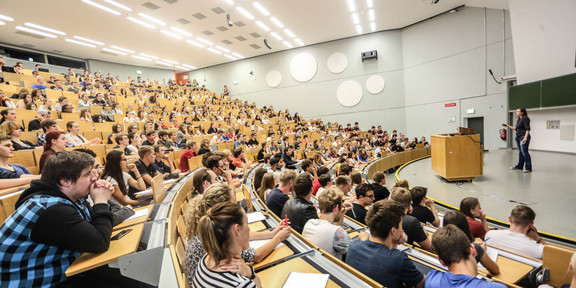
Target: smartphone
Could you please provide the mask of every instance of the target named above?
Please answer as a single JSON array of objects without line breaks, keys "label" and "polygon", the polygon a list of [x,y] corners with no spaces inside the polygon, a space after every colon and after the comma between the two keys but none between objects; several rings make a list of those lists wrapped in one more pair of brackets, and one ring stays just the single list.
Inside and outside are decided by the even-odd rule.
[{"label": "smartphone", "polygon": [[125,236],[126,235],[134,229],[126,229],[124,230],[123,230],[115,235],[111,238],[112,242],[114,240],[118,240]]}]

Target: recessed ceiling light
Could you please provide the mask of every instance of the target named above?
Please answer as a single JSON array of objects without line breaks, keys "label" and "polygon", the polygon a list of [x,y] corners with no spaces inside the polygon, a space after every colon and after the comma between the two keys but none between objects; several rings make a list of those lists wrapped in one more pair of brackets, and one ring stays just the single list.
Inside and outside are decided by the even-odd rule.
[{"label": "recessed ceiling light", "polygon": [[223,53],[215,49],[208,47],[210,48],[207,48],[208,51],[221,55]]},{"label": "recessed ceiling light", "polygon": [[224,56],[232,60],[236,60],[238,59],[230,55],[226,54],[224,54]]},{"label": "recessed ceiling light", "polygon": [[87,42],[99,45],[105,45],[104,43],[97,41],[86,38],[79,36],[73,36],[73,38]]},{"label": "recessed ceiling light", "polygon": [[289,38],[293,38],[297,36],[289,29],[287,28],[285,29],[284,30],[284,31]]},{"label": "recessed ceiling light", "polygon": [[10,22],[14,21],[14,19],[10,17],[4,15],[0,15],[0,19],[3,20]]},{"label": "recessed ceiling light", "polygon": [[268,32],[270,31],[270,28],[260,21],[256,21],[255,23],[263,29]]},{"label": "recessed ceiling light", "polygon": [[293,48],[293,45],[291,44],[287,41],[282,41],[283,44],[289,48]]},{"label": "recessed ceiling light", "polygon": [[152,59],[147,58],[136,55],[132,55],[133,58],[135,58],[146,61],[152,61]]},{"label": "recessed ceiling light", "polygon": [[128,16],[127,19],[134,22],[144,26],[152,29],[156,29],[156,27],[148,23],[142,21],[138,19],[134,18],[130,16]]},{"label": "recessed ceiling light", "polygon": [[158,64],[159,64],[170,67],[173,65],[171,64],[160,61],[154,61]]},{"label": "recessed ceiling light", "polygon": [[180,64],[178,62],[166,59],[163,59],[163,61],[169,63],[177,65]]},{"label": "recessed ceiling light", "polygon": [[270,35],[271,35],[275,38],[280,41],[284,40],[283,39],[279,34],[275,32],[271,32]]},{"label": "recessed ceiling light", "polygon": [[354,0],[347,0],[348,6],[350,12],[354,12],[356,11],[356,7],[355,2]]},{"label": "recessed ceiling light", "polygon": [[66,35],[66,33],[61,31],[50,28],[36,24],[28,22],[27,22],[23,25],[30,27],[46,31],[47,32],[48,32],[61,35]]},{"label": "recessed ceiling light", "polygon": [[172,37],[178,39],[182,40],[183,38],[183,37],[174,33],[170,32],[166,30],[161,30],[162,33]]},{"label": "recessed ceiling light", "polygon": [[205,46],[201,44],[191,40],[187,40],[185,41],[191,44],[197,46],[201,48],[205,48]]},{"label": "recessed ceiling light", "polygon": [[258,2],[252,2],[253,6],[257,8],[263,15],[268,16],[270,15],[269,11],[265,8]]},{"label": "recessed ceiling light", "polygon": [[181,65],[190,69],[196,69],[196,67],[191,65],[185,64],[183,64]]},{"label": "recessed ceiling light", "polygon": [[5,25],[6,23],[2,21],[0,21],[0,25]]},{"label": "recessed ceiling light", "polygon": [[281,29],[285,27],[284,26],[283,23],[278,20],[277,18],[273,17],[270,18],[270,19],[277,27]]},{"label": "recessed ceiling light", "polygon": [[298,45],[303,46],[304,46],[304,45],[303,41],[299,38],[295,38],[294,40]]},{"label": "recessed ceiling light", "polygon": [[140,55],[145,57],[150,58],[157,60],[160,58],[158,57],[147,54],[143,53],[139,53]]},{"label": "recessed ceiling light", "polygon": [[129,49],[124,48],[112,45],[110,47],[114,48],[114,49],[130,53],[134,53],[136,52]]},{"label": "recessed ceiling light", "polygon": [[242,58],[240,59],[246,58],[244,56],[235,52],[232,52],[231,54],[238,58]]},{"label": "recessed ceiling light", "polygon": [[199,37],[196,37],[195,39],[208,45],[213,45],[213,43],[209,41]]},{"label": "recessed ceiling light", "polygon": [[369,22],[375,21],[375,16],[374,9],[373,11],[372,9],[368,11],[369,18]]},{"label": "recessed ceiling light", "polygon": [[57,36],[52,34],[43,32],[25,27],[21,26],[18,26],[14,27],[18,30],[19,30],[27,32],[34,34],[40,35],[46,37],[53,38],[57,38]]},{"label": "recessed ceiling light", "polygon": [[145,18],[153,22],[163,26],[167,25],[166,23],[153,17],[143,13],[138,13],[138,16]]},{"label": "recessed ceiling light", "polygon": [[223,52],[228,52],[229,54],[230,50],[229,49],[216,45],[215,47],[220,50],[225,51]]},{"label": "recessed ceiling light", "polygon": [[353,13],[352,16],[354,25],[358,25],[359,23],[359,18],[357,13]]},{"label": "recessed ceiling light", "polygon": [[81,42],[73,39],[67,38],[66,37],[65,41],[80,45],[82,45],[88,47],[95,48],[96,46],[92,44]]},{"label": "recessed ceiling light", "polygon": [[83,2],[90,5],[105,11],[115,15],[121,15],[121,13],[115,10],[102,5],[98,3],[94,2],[90,0],[82,0],[82,2]]},{"label": "recessed ceiling light", "polygon": [[362,26],[360,25],[356,25],[356,30],[358,34],[362,34]]},{"label": "recessed ceiling light", "polygon": [[254,16],[242,7],[238,6],[237,5],[236,9],[245,16],[251,20],[254,20],[255,18]]},{"label": "recessed ceiling light", "polygon": [[119,3],[112,0],[103,0],[103,1],[115,6],[124,10],[128,11],[132,11],[132,9],[124,5]]},{"label": "recessed ceiling light", "polygon": [[366,0],[366,4],[368,8],[372,8],[373,6],[373,0]]},{"label": "recessed ceiling light", "polygon": [[371,22],[370,25],[372,33],[373,32],[377,31],[376,30],[376,24],[375,22]]},{"label": "recessed ceiling light", "polygon": [[102,48],[102,50],[112,53],[120,55],[127,55],[127,53],[111,49],[107,48]]},{"label": "recessed ceiling light", "polygon": [[226,0],[224,1],[230,5],[234,5],[234,1],[230,0]]},{"label": "recessed ceiling light", "polygon": [[177,66],[176,64],[175,68],[182,70],[188,70],[190,69],[185,67],[179,66]]},{"label": "recessed ceiling light", "polygon": [[188,33],[188,32],[176,27],[172,26],[171,29],[172,30],[189,37],[193,37],[194,36],[190,33]]}]

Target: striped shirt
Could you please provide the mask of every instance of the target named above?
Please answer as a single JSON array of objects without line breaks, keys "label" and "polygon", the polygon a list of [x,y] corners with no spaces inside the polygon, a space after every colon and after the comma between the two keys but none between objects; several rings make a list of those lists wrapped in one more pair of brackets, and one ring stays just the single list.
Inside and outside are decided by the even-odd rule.
[{"label": "striped shirt", "polygon": [[255,282],[239,274],[230,272],[221,272],[209,270],[206,266],[204,261],[206,257],[205,255],[198,264],[194,278],[193,277],[192,287],[217,288],[230,288],[234,287],[251,288],[255,288],[257,287]]}]

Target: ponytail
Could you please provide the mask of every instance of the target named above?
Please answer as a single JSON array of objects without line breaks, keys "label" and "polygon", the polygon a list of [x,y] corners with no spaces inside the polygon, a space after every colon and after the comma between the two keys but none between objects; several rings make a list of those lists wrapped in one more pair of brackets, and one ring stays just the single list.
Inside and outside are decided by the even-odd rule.
[{"label": "ponytail", "polygon": [[[217,266],[222,260],[231,260],[233,256],[231,252],[233,241],[233,236],[230,232],[231,228],[237,225],[244,226],[244,213],[242,209],[238,204],[229,202],[225,202],[217,204],[207,211],[206,215],[201,218],[198,224],[198,233],[200,237],[202,245],[207,255],[211,258],[213,265]],[[215,267],[207,267],[211,268]]]}]

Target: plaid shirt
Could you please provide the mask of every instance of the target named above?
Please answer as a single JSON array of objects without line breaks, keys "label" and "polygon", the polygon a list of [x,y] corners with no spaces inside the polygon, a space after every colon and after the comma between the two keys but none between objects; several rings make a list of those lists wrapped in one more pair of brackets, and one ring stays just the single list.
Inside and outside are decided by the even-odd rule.
[{"label": "plaid shirt", "polygon": [[66,280],[65,271],[76,258],[82,253],[32,241],[31,236],[32,230],[37,220],[46,209],[57,204],[65,204],[74,206],[86,221],[90,221],[90,213],[85,205],[76,205],[67,199],[46,195],[35,195],[22,204],[5,222],[0,228],[0,287],[52,287]]}]

